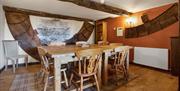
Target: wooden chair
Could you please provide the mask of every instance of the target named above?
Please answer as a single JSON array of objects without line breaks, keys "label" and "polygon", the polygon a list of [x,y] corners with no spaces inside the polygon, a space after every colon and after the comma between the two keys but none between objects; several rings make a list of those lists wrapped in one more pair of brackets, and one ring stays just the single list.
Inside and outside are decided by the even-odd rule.
[{"label": "wooden chair", "polygon": [[15,74],[15,70],[17,66],[18,68],[18,59],[20,58],[24,58],[25,64],[27,69],[28,61],[28,55],[22,55],[24,54],[20,55],[18,53],[18,48],[19,50],[18,45],[18,41],[14,40],[3,40],[2,43],[3,41],[4,53],[6,61],[5,70],[7,70],[8,65],[8,61],[11,60],[13,65],[13,71]]},{"label": "wooden chair", "polygon": [[[123,44],[121,43],[111,43],[108,45],[113,46],[123,46]],[[112,59],[115,53],[114,51],[111,52],[112,57]]]},{"label": "wooden chair", "polygon": [[110,67],[110,71],[114,71],[116,76],[117,79],[118,77],[118,72],[123,72],[125,80],[128,80],[128,72],[125,65],[126,65],[125,61],[127,57],[128,53],[128,49],[127,48],[123,48],[122,50],[122,47],[118,47],[114,49],[114,53],[116,54],[112,55],[115,57],[111,58],[110,58],[112,62],[109,63],[113,66]]},{"label": "wooden chair", "polygon": [[[76,55],[79,61],[78,62],[78,67],[73,69],[70,79],[70,85],[73,81],[73,78],[76,78],[73,76],[77,76],[75,77],[80,78],[80,91],[83,91],[83,82],[87,81],[87,80],[91,78],[89,77],[94,77],[97,88],[98,91],[100,91],[100,90],[97,77],[97,72],[100,60],[102,56],[102,50],[100,49],[88,49],[86,50],[77,51],[76,54]],[[79,81],[74,81],[75,83],[79,83]]]},{"label": "wooden chair", "polygon": [[[47,89],[48,81],[50,78],[54,78],[54,65],[51,63],[50,65],[49,61],[53,59],[51,58],[49,58],[49,56],[46,51],[47,50],[42,49],[44,48],[38,47],[38,52],[40,56],[42,63],[41,61],[42,65],[42,69],[44,76],[42,76],[46,78],[45,79],[44,91],[48,90]],[[63,74],[64,78],[64,79],[65,80],[60,83],[65,83],[68,88],[68,82],[66,74],[66,68],[64,68],[60,70]]]}]

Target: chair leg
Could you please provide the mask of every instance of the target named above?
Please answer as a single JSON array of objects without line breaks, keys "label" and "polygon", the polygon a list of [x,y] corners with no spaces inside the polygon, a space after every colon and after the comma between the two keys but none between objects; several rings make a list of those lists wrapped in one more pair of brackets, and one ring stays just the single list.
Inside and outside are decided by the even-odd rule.
[{"label": "chair leg", "polygon": [[18,69],[18,59],[16,59],[16,66]]},{"label": "chair leg", "polygon": [[80,91],[83,91],[83,77],[81,75],[80,86]]},{"label": "chair leg", "polygon": [[25,57],[25,60],[24,58],[26,68],[27,68],[28,62],[28,57],[29,56]]},{"label": "chair leg", "polygon": [[128,79],[128,74],[126,69],[124,65],[122,68],[123,69],[124,77],[127,82]]},{"label": "chair leg", "polygon": [[68,82],[66,72],[65,73],[66,70],[63,71],[65,82],[65,83],[68,88]]},{"label": "chair leg", "polygon": [[48,90],[47,89],[49,76],[48,75],[44,76],[46,77],[45,80],[44,91]]},{"label": "chair leg", "polygon": [[8,67],[8,59],[6,57],[6,61],[5,70],[6,71]]},{"label": "chair leg", "polygon": [[97,91],[100,91],[98,80],[96,75],[94,75],[95,81],[96,81]]},{"label": "chair leg", "polygon": [[42,69],[38,72],[38,78],[39,78],[43,77],[44,73]]},{"label": "chair leg", "polygon": [[126,79],[128,82],[129,75],[127,70],[125,70],[126,74]]},{"label": "chair leg", "polygon": [[15,68],[16,70],[15,64],[15,60],[12,60],[13,66],[13,73],[15,73]]},{"label": "chair leg", "polygon": [[46,75],[43,71],[41,83],[45,83],[45,79]]},{"label": "chair leg", "polygon": [[37,73],[38,75],[37,76],[38,78],[42,78],[44,74],[43,68],[41,67],[39,71]]},{"label": "chair leg", "polygon": [[71,86],[73,77],[74,77],[74,73],[73,75],[72,73],[69,81],[69,86]]},{"label": "chair leg", "polygon": [[118,69],[116,65],[115,70],[115,74],[116,80],[120,80],[118,78]]}]

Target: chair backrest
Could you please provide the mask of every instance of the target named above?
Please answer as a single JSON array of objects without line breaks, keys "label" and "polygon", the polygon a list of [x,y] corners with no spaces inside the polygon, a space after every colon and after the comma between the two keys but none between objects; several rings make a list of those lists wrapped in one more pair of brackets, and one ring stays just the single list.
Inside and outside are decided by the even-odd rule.
[{"label": "chair backrest", "polygon": [[67,44],[64,42],[52,42],[48,45],[51,46],[65,46]]},{"label": "chair backrest", "polygon": [[115,57],[114,65],[124,65],[125,63],[126,57],[127,59],[128,52],[128,48],[126,47],[118,47],[114,49],[115,54],[114,57],[115,55],[114,59]]},{"label": "chair backrest", "polygon": [[2,43],[3,41],[3,45],[5,57],[18,57],[18,41],[14,40],[3,40]]},{"label": "chair backrest", "polygon": [[38,53],[40,57],[42,66],[44,66],[42,67],[46,69],[44,70],[49,70],[50,68],[49,67],[49,63],[47,55],[47,51],[42,48],[43,47],[38,47]]},{"label": "chair backrest", "polygon": [[75,43],[77,44],[75,45],[79,46],[85,45],[89,44],[85,41],[79,41]]},{"label": "chair backrest", "polygon": [[76,55],[79,61],[78,60],[79,64],[78,66],[79,70],[79,74],[81,75],[82,74],[87,74],[87,75],[89,74],[96,73],[99,65],[99,62],[102,56],[102,50],[100,49],[87,49],[85,50],[81,50],[76,52]]},{"label": "chair backrest", "polygon": [[110,46],[122,46],[124,44],[120,43],[110,43]]}]

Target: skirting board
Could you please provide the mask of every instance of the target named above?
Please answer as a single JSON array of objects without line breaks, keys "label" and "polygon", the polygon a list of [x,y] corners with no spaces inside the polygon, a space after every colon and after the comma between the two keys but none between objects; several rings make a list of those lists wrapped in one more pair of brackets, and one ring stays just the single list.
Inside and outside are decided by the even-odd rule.
[{"label": "skirting board", "polygon": [[4,65],[4,67],[0,69],[0,74],[3,70],[4,72],[5,67]]},{"label": "skirting board", "polygon": [[[27,64],[30,65],[40,64],[40,62],[32,62],[30,63]],[[5,70],[5,65],[4,67],[0,69],[0,73]],[[25,66],[25,64],[20,64],[17,66],[22,67],[20,66]],[[8,68],[12,68],[12,65],[8,65]]]},{"label": "skirting board", "polygon": [[[32,62],[30,63],[27,64],[30,65],[40,64],[40,62]],[[21,63],[23,64],[18,64],[19,67],[24,66],[25,66],[25,63]],[[8,67],[12,67],[12,65],[8,65]]]}]

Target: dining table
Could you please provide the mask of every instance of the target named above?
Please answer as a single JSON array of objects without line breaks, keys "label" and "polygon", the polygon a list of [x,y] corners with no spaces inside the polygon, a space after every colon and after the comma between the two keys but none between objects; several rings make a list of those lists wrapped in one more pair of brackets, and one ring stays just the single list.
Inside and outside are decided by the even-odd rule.
[{"label": "dining table", "polygon": [[[95,44],[82,47],[74,45],[58,46],[38,46],[41,47],[48,52],[47,53],[51,55],[54,59],[54,91],[61,91],[61,74],[60,69],[61,71],[61,65],[63,64],[67,64],[67,63],[76,61],[78,60],[74,57],[76,52],[81,50],[92,49],[98,48],[102,49],[102,50],[104,54],[103,59],[102,57],[99,63],[99,66],[97,76],[98,74],[98,81],[101,88],[102,84],[104,85],[107,85],[108,81],[108,57],[111,56],[112,51],[116,48],[119,47],[123,48],[121,49],[125,49],[125,48],[129,50],[130,49],[134,47],[128,46],[123,46],[113,45],[115,46],[107,45],[100,45]],[[127,70],[129,67],[129,57],[128,58],[127,56],[126,65]],[[129,52],[128,51],[128,56],[129,56]]]}]

